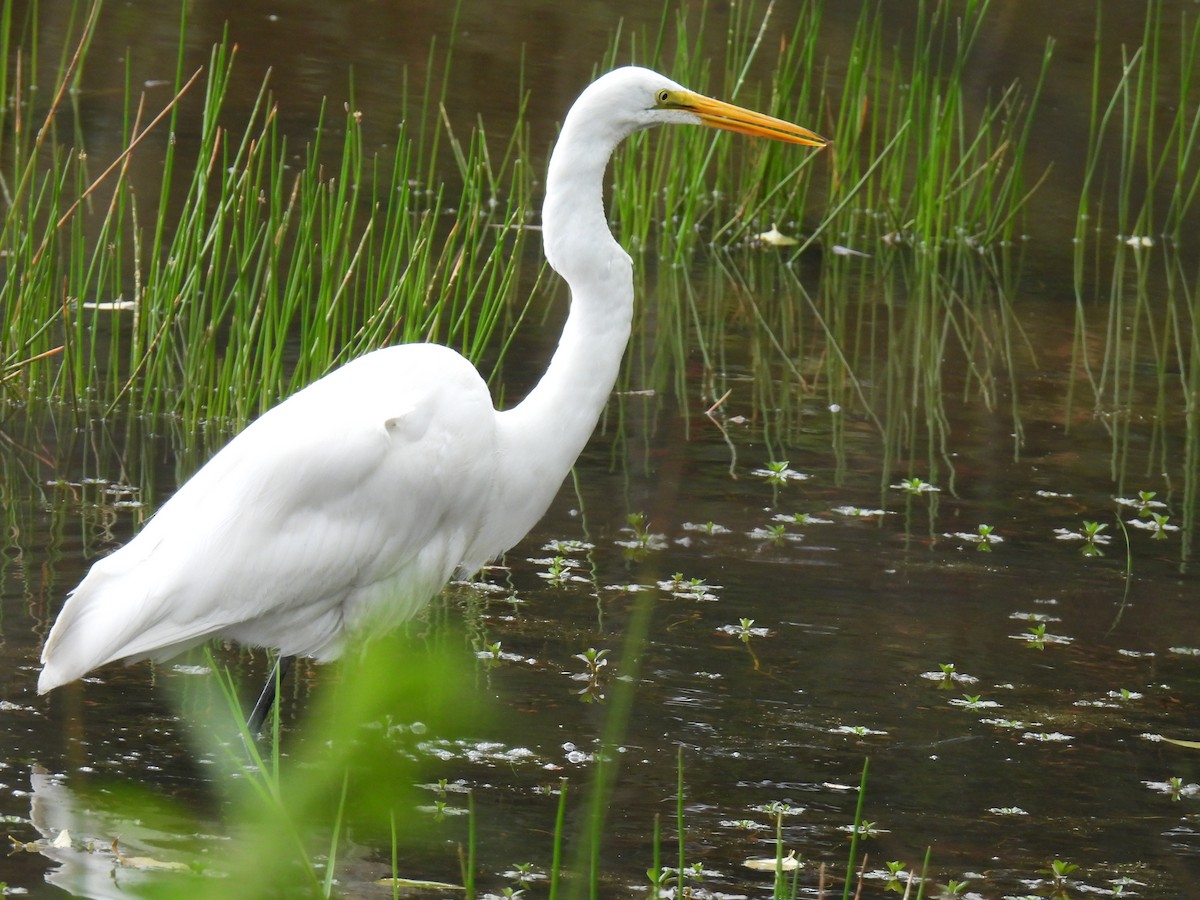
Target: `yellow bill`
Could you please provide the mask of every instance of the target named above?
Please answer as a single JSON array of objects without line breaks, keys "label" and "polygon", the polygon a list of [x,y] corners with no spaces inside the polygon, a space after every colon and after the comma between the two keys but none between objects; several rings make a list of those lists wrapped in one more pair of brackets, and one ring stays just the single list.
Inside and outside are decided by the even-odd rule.
[{"label": "yellow bill", "polygon": [[774,117],[690,92],[682,91],[664,91],[659,99],[661,108],[676,109],[694,114],[706,125],[743,134],[809,146],[822,147],[829,145],[830,141],[808,129]]}]

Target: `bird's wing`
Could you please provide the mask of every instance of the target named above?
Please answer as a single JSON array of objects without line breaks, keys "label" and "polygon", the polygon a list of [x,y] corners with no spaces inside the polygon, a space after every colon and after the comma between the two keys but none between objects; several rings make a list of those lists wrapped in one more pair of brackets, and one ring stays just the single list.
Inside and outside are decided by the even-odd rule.
[{"label": "bird's wing", "polygon": [[296,654],[333,655],[343,629],[375,616],[374,606],[391,606],[391,619],[402,618],[442,586],[469,547],[491,487],[494,416],[486,386],[468,363],[452,351],[432,345],[410,345],[372,353],[334,372],[263,415],[228,444],[159,510],[135,540],[95,565],[68,600],[46,644],[42,661],[63,671],[59,684],[113,659],[166,655],[218,634]]}]

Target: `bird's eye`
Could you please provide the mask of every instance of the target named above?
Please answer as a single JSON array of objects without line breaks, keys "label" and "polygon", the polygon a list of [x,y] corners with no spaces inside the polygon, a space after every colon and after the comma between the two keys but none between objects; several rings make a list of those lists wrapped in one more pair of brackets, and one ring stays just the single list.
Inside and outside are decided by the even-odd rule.
[{"label": "bird's eye", "polygon": [[670,100],[670,91],[663,89],[657,93],[657,100],[660,105],[664,105]]}]

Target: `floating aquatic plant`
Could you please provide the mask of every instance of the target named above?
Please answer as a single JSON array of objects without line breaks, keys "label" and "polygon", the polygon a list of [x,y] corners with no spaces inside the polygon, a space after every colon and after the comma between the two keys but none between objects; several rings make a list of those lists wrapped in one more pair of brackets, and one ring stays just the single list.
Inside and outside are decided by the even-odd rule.
[{"label": "floating aquatic plant", "polygon": [[920,673],[920,677],[925,679],[939,682],[939,687],[943,689],[949,689],[959,684],[968,685],[979,682],[977,677],[958,671],[955,663],[939,663],[939,671],[929,671]]},{"label": "floating aquatic plant", "polygon": [[657,582],[657,588],[678,598],[699,601],[714,601],[718,599],[715,592],[721,589],[721,585],[711,584],[699,578],[688,578],[677,572],[670,578]]},{"label": "floating aquatic plant", "polygon": [[575,561],[560,555],[551,558],[529,559],[533,563],[546,566],[545,570],[538,573],[538,576],[544,579],[554,586],[564,586],[570,583],[589,583],[589,579],[574,572],[579,564]]},{"label": "floating aquatic plant", "polygon": [[1151,790],[1165,795],[1176,801],[1200,797],[1200,784],[1186,782],[1182,777],[1172,776],[1166,782],[1142,781],[1142,784]]},{"label": "floating aquatic plant", "polygon": [[616,545],[638,553],[664,549],[668,545],[666,535],[659,533],[653,533],[649,530],[646,516],[641,512],[629,514],[626,518],[627,525],[620,530],[624,533],[629,534],[630,538],[615,541]]},{"label": "floating aquatic plant", "polygon": [[699,532],[709,536],[713,536],[732,533],[730,529],[719,524],[710,521],[703,523],[684,522],[681,527],[684,531]]},{"label": "floating aquatic plant", "polygon": [[1004,538],[995,533],[995,527],[981,522],[974,533],[966,532],[947,533],[942,536],[955,539],[964,543],[976,545],[977,550],[990,552],[992,546],[1004,542]]},{"label": "floating aquatic plant", "polygon": [[722,633],[737,637],[744,642],[748,643],[751,638],[756,637],[762,638],[770,636],[771,632],[768,628],[755,625],[755,620],[751,618],[741,618],[737,624],[728,624],[719,626],[716,630]]},{"label": "floating aquatic plant", "polygon": [[1157,540],[1166,540],[1170,534],[1180,530],[1179,526],[1169,523],[1169,515],[1153,512],[1146,512],[1146,518],[1141,517],[1125,520],[1126,524],[1136,529],[1150,532],[1151,538]]},{"label": "floating aquatic plant", "polygon": [[986,810],[992,814],[1002,816],[1026,816],[1030,814],[1019,806],[1007,806],[1005,807],[991,807]]},{"label": "floating aquatic plant", "polygon": [[783,486],[792,481],[804,481],[810,479],[810,475],[792,469],[788,461],[773,461],[766,463],[765,467],[752,470],[750,474],[767,479],[768,483],[774,486]]},{"label": "floating aquatic plant", "polygon": [[1054,644],[1068,644],[1074,641],[1071,637],[1047,633],[1045,623],[1039,623],[1030,627],[1025,634],[1009,635],[1014,639],[1027,641],[1031,649],[1044,650],[1047,645]]},{"label": "floating aquatic plant", "polygon": [[890,486],[894,489],[902,490],[907,493],[917,495],[927,493],[936,493],[941,489],[919,478],[920,477],[913,476]]},{"label": "floating aquatic plant", "polygon": [[785,522],[775,522],[777,523],[765,526],[759,526],[746,533],[746,537],[755,541],[762,541],[780,545],[787,541],[794,542],[801,542],[805,537],[801,534],[787,532]]},{"label": "floating aquatic plant", "polygon": [[983,700],[981,695],[975,695],[965,694],[960,698],[954,698],[949,701],[950,705],[972,710],[991,709],[998,708],[1002,705],[995,701]]},{"label": "floating aquatic plant", "polygon": [[1089,520],[1084,520],[1082,530],[1074,531],[1063,527],[1055,528],[1053,533],[1058,541],[1082,541],[1081,552],[1085,557],[1098,557],[1104,555],[1100,548],[1112,542],[1112,536],[1101,533],[1109,526],[1105,524]]},{"label": "floating aquatic plant", "polygon": [[1136,497],[1115,497],[1114,500],[1118,505],[1135,508],[1139,516],[1148,516],[1153,510],[1167,509],[1167,504],[1162,501],[1155,499],[1157,493],[1153,491],[1139,491]]},{"label": "floating aquatic plant", "polygon": [[780,513],[773,516],[771,521],[782,524],[791,524],[803,526],[832,524],[833,520],[825,518],[809,513],[802,513],[784,514]]}]

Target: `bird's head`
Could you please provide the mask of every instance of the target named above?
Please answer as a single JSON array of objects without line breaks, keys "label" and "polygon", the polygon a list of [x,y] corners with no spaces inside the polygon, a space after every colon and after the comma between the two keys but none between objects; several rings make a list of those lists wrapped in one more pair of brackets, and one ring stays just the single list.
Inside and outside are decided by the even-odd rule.
[{"label": "bird's head", "polygon": [[584,91],[576,105],[591,115],[597,115],[625,134],[660,124],[697,124],[806,146],[823,147],[831,142],[810,130],[783,120],[698,94],[656,72],[645,68],[630,66],[613,70],[595,81]]}]

